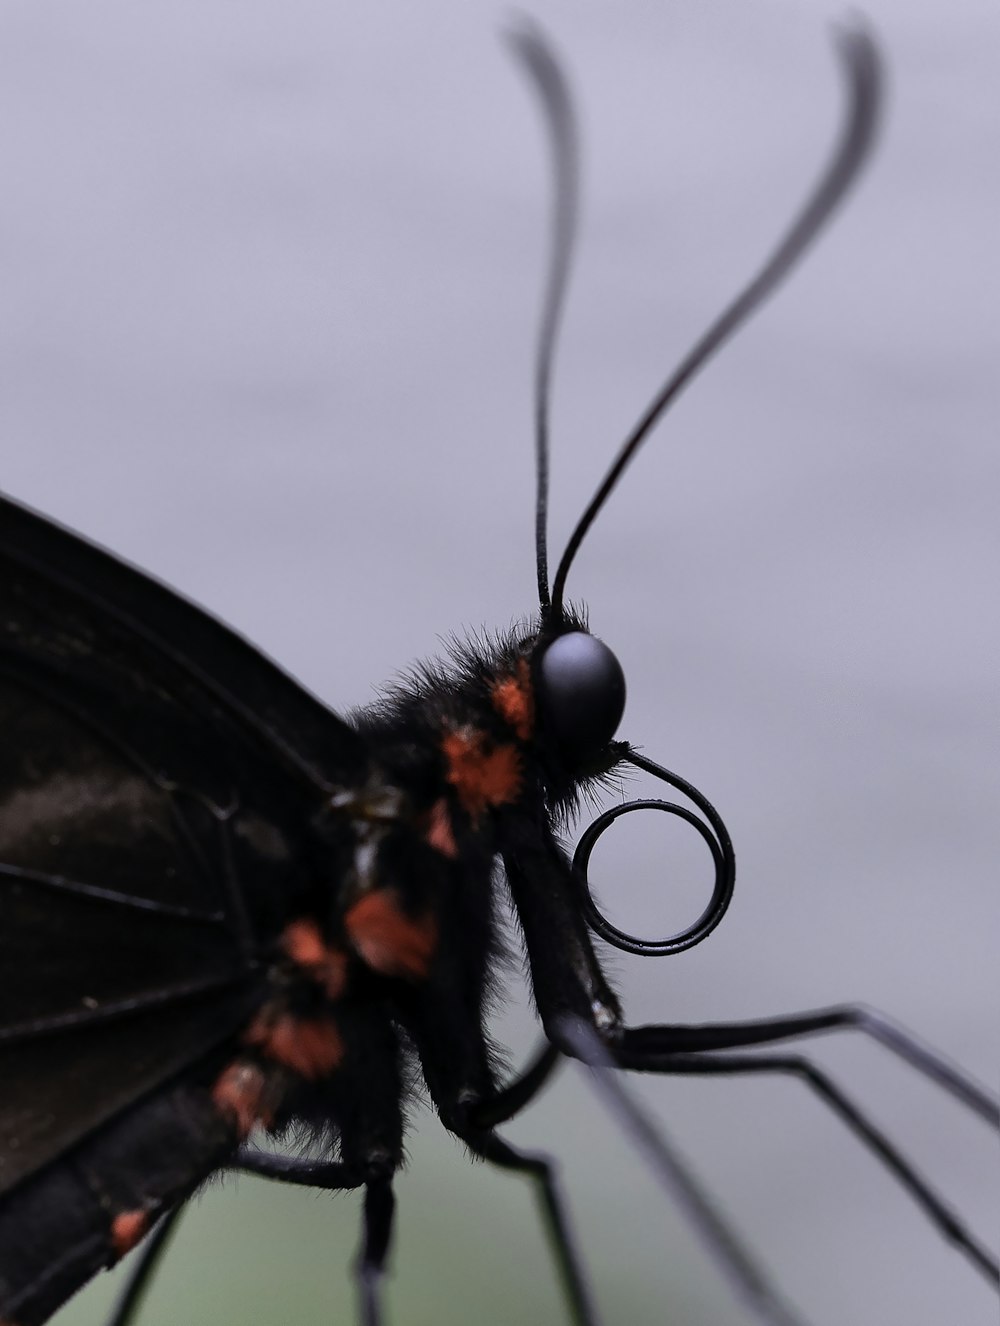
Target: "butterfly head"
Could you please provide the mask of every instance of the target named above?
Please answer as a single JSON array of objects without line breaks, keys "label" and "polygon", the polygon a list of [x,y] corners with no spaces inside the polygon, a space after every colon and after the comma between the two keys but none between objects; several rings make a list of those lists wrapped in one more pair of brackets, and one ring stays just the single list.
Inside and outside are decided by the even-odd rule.
[{"label": "butterfly head", "polygon": [[624,710],[626,691],[624,672],[615,654],[604,642],[582,629],[571,629],[558,634],[550,641],[540,640],[534,663],[535,694],[541,730],[567,769],[591,766],[609,746],[618,728]]}]

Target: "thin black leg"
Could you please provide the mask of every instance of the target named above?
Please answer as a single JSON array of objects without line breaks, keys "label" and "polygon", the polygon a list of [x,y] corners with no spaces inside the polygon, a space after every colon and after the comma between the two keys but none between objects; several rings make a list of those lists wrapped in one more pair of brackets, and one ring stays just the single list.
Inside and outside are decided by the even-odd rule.
[{"label": "thin black leg", "polygon": [[[333,1190],[357,1188],[365,1182],[356,1172],[341,1164],[304,1161],[279,1155],[259,1152],[244,1146],[227,1166],[231,1170],[251,1173],[280,1182]],[[132,1272],[106,1326],[129,1326],[149,1289],[158,1266],[185,1205],[183,1201],[162,1216],[141,1246]]]},{"label": "thin black leg", "polygon": [[395,1202],[390,1179],[386,1178],[369,1183],[366,1188],[364,1211],[364,1231],[361,1251],[356,1267],[356,1274],[359,1292],[362,1326],[382,1326],[381,1302],[386,1260],[391,1239]]},{"label": "thin black leg", "polygon": [[251,1173],[277,1182],[332,1191],[357,1189],[365,1185],[366,1180],[356,1167],[339,1162],[315,1162],[273,1153],[262,1152],[246,1146],[240,1149],[226,1167],[233,1171]]},{"label": "thin black leg", "polygon": [[597,1326],[598,1321],[573,1232],[568,1217],[566,1205],[556,1174],[554,1162],[545,1154],[520,1152],[492,1132],[481,1133],[453,1130],[474,1153],[497,1167],[530,1177],[535,1183],[543,1221],[558,1268],[575,1326]]},{"label": "thin black leg", "polygon": [[163,1215],[141,1246],[133,1269],[106,1325],[111,1326],[127,1326],[133,1319],[150,1287],[157,1268],[186,1203],[182,1202]]},{"label": "thin black leg", "polygon": [[270,1153],[264,1153],[244,1146],[228,1168],[257,1175],[282,1183],[329,1191],[365,1188],[362,1245],[355,1268],[359,1297],[361,1326],[381,1326],[383,1319],[381,1307],[382,1287],[392,1230],[395,1203],[390,1175],[373,1173],[382,1161],[362,1166],[337,1162],[316,1162]]},{"label": "thin black leg", "polygon": [[575,1018],[559,1019],[557,1029],[561,1048],[594,1071],[586,1076],[672,1198],[678,1202],[739,1297],[766,1326],[803,1326],[803,1321],[784,1302],[682,1160],[624,1086],[615,1070],[619,1066],[597,1033],[589,1024]]},{"label": "thin black leg", "polygon": [[490,1130],[521,1112],[539,1093],[562,1058],[560,1051],[550,1042],[545,1040],[525,1069],[493,1095],[478,1102],[470,1113],[474,1127]]},{"label": "thin black leg", "polygon": [[658,1055],[627,1050],[614,1052],[618,1064],[626,1069],[670,1075],[725,1075],[775,1073],[791,1073],[809,1086],[844,1121],[859,1140],[885,1165],[922,1209],[944,1238],[956,1245],[991,1283],[1000,1286],[1000,1266],[986,1246],[977,1240],[963,1223],[897,1148],[829,1078],[804,1057],[795,1055]]},{"label": "thin black leg", "polygon": [[624,1030],[620,1044],[625,1050],[651,1054],[692,1053],[764,1045],[772,1042],[837,1030],[853,1030],[868,1035],[947,1091],[994,1128],[1000,1131],[1000,1098],[881,1012],[861,1005],[844,1005],[754,1021],[686,1026],[659,1025]]}]

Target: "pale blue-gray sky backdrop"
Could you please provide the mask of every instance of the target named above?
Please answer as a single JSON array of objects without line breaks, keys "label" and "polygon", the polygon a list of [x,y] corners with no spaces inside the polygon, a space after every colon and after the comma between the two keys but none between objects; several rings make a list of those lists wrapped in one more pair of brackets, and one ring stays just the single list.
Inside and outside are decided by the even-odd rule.
[{"label": "pale blue-gray sky backdrop", "polygon": [[[0,7],[0,486],[164,577],[242,630],[338,709],[351,705],[451,630],[505,622],[533,606],[530,378],[548,179],[536,110],[499,42],[500,6],[449,2],[338,4],[330,0],[5,0]],[[728,817],[740,863],[736,902],[720,932],[688,957],[614,962],[632,1019],[700,1020],[765,1014],[856,997],[887,1008],[988,1079],[997,1061],[995,771],[991,758],[996,582],[1000,14],[992,0],[871,0],[866,6],[890,64],[890,100],[883,144],[857,195],[793,282],[675,408],[597,526],[570,580],[630,676],[624,734],[701,785]],[[583,103],[587,201],[578,271],[559,359],[553,486],[554,544],[561,544],[617,443],[670,366],[772,243],[825,156],[842,104],[827,31],[834,6],[730,0],[585,5],[551,0],[530,7],[557,40]],[[812,1323],[994,1323],[990,1294],[833,1119],[792,1082],[644,1082],[646,1098]],[[413,1140],[411,1173],[403,1179],[391,1322],[563,1321],[527,1190],[467,1163],[431,1119]],[[509,1133],[559,1153],[607,1322],[739,1323],[746,1319],[572,1072]],[[144,1320],[330,1323],[348,1320],[357,1201],[268,1192],[248,1181],[204,1198]],[[820,1053],[986,1232],[997,1229],[996,1155],[981,1127],[872,1048],[828,1041]],[[616,917],[652,932],[667,926],[666,861],[703,865],[696,848],[656,823],[631,826],[600,852],[603,895]],[[519,1053],[533,1034],[522,997],[502,1024]],[[106,1284],[65,1312],[64,1326],[98,1320]]]}]

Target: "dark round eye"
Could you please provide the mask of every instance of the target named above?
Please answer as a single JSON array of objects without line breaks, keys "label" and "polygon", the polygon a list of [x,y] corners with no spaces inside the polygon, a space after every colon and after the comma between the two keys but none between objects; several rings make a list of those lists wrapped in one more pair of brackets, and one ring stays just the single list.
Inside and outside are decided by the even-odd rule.
[{"label": "dark round eye", "polygon": [[574,631],[559,636],[544,650],[539,665],[538,698],[546,729],[554,739],[562,755],[571,761],[582,761],[598,753],[614,737],[623,713],[626,693],[624,673],[616,656],[604,643],[586,632]]}]

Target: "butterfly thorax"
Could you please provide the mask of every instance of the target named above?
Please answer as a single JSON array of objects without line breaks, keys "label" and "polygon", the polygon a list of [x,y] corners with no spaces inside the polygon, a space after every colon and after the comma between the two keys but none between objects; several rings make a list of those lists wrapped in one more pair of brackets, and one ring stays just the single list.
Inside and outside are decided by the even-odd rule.
[{"label": "butterfly thorax", "polygon": [[[289,918],[278,939],[269,981],[269,995],[244,1038],[256,1068],[272,1081],[269,1062],[278,1061],[300,1088],[303,1081],[332,1079],[376,1019],[383,1042],[392,1041],[398,1028],[418,1050],[423,1075],[436,1101],[483,1097],[494,1085],[484,1026],[484,1007],[498,948],[495,920],[495,862],[501,857],[509,870],[522,842],[540,842],[538,828],[588,779],[605,773],[620,756],[610,743],[579,777],[569,770],[545,730],[544,704],[539,703],[540,634],[522,630],[490,645],[454,648],[451,669],[432,664],[418,668],[372,707],[351,716],[371,758],[365,777],[333,791],[317,820],[320,834],[329,847],[329,875],[304,911]],[[241,1118],[255,1117],[244,1101],[243,1075],[230,1108]],[[302,1115],[302,1105],[285,1106],[273,1116]],[[285,1100],[302,1099],[301,1090],[292,1090]]]}]

